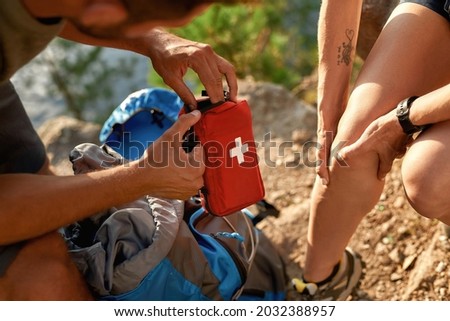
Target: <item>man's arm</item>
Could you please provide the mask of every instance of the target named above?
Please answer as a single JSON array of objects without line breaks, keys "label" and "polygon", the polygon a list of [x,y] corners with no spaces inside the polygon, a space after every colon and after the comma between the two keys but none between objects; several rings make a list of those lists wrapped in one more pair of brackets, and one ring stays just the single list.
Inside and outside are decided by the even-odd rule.
[{"label": "man's arm", "polygon": [[213,102],[217,102],[223,100],[223,91],[222,78],[225,76],[230,94],[230,99],[235,101],[237,98],[237,80],[234,68],[229,62],[215,53],[209,45],[191,41],[176,36],[160,28],[156,28],[149,31],[144,37],[136,38],[126,38],[118,40],[100,39],[89,36],[81,32],[73,25],[67,22],[60,35],[62,37],[66,39],[90,45],[108,47],[132,51],[141,54],[150,58],[154,68],[163,79],[165,83],[173,89],[187,105],[197,106],[195,97],[182,79],[189,68],[195,71],[198,75]]},{"label": "man's arm", "polygon": [[132,201],[144,195],[177,199],[185,199],[196,194],[203,183],[202,175],[204,170],[202,159],[202,149],[199,145],[193,152],[186,154],[181,147],[183,134],[200,119],[200,113],[196,111],[189,114],[181,116],[177,122],[156,141],[149,148],[142,159],[121,166],[91,173],[65,177],[49,175],[17,174],[8,174],[0,175],[0,244],[8,244],[42,235],[58,228],[90,216],[107,208]]},{"label": "man's arm", "polygon": [[[97,38],[86,34],[79,31],[74,25],[67,21],[64,26],[59,35],[62,38],[76,42],[94,46],[108,47],[113,48],[127,50],[146,55],[147,51],[142,40],[143,39],[138,38],[134,39],[135,38],[125,39],[127,38],[115,39],[109,39]],[[151,31],[149,31],[149,39],[151,39]]]},{"label": "man's arm", "polygon": [[319,63],[318,70],[319,77],[318,84],[318,140],[322,147],[318,156],[323,161],[318,170],[318,174],[324,179],[324,183],[328,182],[327,155],[337,128],[338,123],[347,103],[349,84],[359,29],[359,25],[362,5],[362,0],[323,0],[321,7],[319,20],[318,37]]}]

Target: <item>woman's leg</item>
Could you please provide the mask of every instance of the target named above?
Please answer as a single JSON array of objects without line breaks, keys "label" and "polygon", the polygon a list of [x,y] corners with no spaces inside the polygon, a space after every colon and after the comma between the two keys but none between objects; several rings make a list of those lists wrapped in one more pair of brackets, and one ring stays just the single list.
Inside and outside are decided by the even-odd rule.
[{"label": "woman's leg", "polygon": [[435,218],[440,220],[448,225],[450,224],[450,198],[448,194],[450,190],[450,179],[448,174],[450,173],[450,121],[446,121],[434,125],[422,134],[419,137],[410,148],[405,156],[402,166],[402,175],[406,194],[411,204],[418,213],[430,218]]},{"label": "woman's leg", "polygon": [[[368,57],[357,80],[346,110],[340,122],[334,146],[344,141],[352,144],[373,120],[393,109],[399,101],[409,96],[425,94],[450,82],[450,34],[449,23],[443,17],[420,5],[407,3],[397,6]],[[364,215],[370,211],[378,200],[383,188],[383,182],[377,179],[378,158],[375,154],[365,156],[346,167],[338,165],[334,160],[330,169],[330,183],[326,188],[317,179],[312,195],[308,240],[308,246],[304,271],[304,278],[312,282],[317,282],[328,277],[339,260],[347,244]]]}]

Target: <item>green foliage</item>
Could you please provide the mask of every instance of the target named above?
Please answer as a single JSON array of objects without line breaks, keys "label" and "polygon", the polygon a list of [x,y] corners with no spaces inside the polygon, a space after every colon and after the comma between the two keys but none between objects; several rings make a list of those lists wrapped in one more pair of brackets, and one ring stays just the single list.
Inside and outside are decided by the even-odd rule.
[{"label": "green foliage", "polygon": [[[240,79],[250,76],[259,81],[267,81],[281,84],[290,89],[298,85],[302,77],[311,73],[315,67],[317,62],[316,53],[317,49],[316,40],[317,19],[320,2],[311,0],[285,0],[277,1],[263,0],[261,5],[242,5],[232,6],[214,5],[204,14],[185,27],[173,30],[173,32],[184,38],[209,44],[213,47],[215,51],[233,64]],[[189,74],[185,79],[197,92],[199,84],[194,74]],[[150,75],[150,83],[162,86],[162,82],[154,73]]]}]

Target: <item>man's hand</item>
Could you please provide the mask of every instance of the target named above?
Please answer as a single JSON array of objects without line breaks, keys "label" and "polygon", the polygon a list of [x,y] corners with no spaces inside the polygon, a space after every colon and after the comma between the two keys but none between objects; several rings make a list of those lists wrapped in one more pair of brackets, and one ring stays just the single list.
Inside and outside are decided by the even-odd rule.
[{"label": "man's hand", "polygon": [[192,196],[197,194],[199,189],[203,186],[203,180],[202,176],[204,171],[203,150],[200,145],[196,146],[190,153],[186,153],[183,149],[182,144],[184,135],[188,130],[192,126],[200,119],[200,112],[196,110],[188,114],[180,116],[176,123],[148,148],[141,159],[133,165],[139,167],[140,179],[143,179],[147,189],[146,193],[153,196],[175,199],[187,199]]},{"label": "man's hand", "polygon": [[195,107],[197,103],[194,95],[182,80],[189,68],[193,69],[198,75],[213,103],[224,100],[223,76],[228,84],[229,99],[233,101],[237,101],[237,96],[238,86],[234,66],[226,60],[214,52],[212,48],[208,45],[184,39],[169,33],[162,29],[153,29],[144,36],[137,38],[102,39],[87,35],[82,32],[68,21],[59,35],[67,39],[91,45],[102,46],[128,50],[144,55],[150,58],[154,68],[163,79],[165,83],[175,91],[185,103]]},{"label": "man's hand", "polygon": [[196,106],[196,99],[184,82],[183,78],[189,68],[195,71],[198,75],[213,103],[218,102],[224,99],[222,78],[225,76],[231,100],[236,101],[237,97],[237,79],[233,65],[226,60],[215,53],[212,48],[208,45],[184,39],[158,29],[152,32],[150,41],[149,56],[156,71],[163,78],[164,82],[174,90],[187,105]]},{"label": "man's hand", "polygon": [[359,156],[368,153],[377,153],[379,160],[378,175],[378,179],[382,180],[391,169],[394,159],[403,156],[410,141],[408,136],[404,134],[395,114],[395,109],[387,114],[382,116],[371,123],[356,142],[343,148],[339,153],[344,161],[352,162],[356,162]]}]

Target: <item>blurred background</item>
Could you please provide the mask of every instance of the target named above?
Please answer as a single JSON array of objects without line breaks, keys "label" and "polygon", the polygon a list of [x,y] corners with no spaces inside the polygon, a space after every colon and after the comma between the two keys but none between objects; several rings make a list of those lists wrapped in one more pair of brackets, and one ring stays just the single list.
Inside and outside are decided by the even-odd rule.
[{"label": "blurred background", "polygon": [[[284,0],[276,1],[262,0],[262,5],[252,6],[239,5],[235,6],[214,5],[206,12],[186,27],[170,30],[175,34],[188,39],[210,44],[216,52],[234,64],[239,78],[244,79],[249,78],[281,85],[301,98],[313,104],[315,99],[315,90],[305,90],[304,82],[314,71],[316,63],[316,39],[317,23],[320,1],[312,0]],[[165,87],[159,75],[153,71],[150,61],[145,57],[125,51],[81,45],[57,38],[42,54],[12,79],[35,126],[38,127],[50,118],[62,114],[67,114],[78,119],[99,123],[103,123],[113,109],[130,93],[136,90],[150,86]],[[195,94],[200,94],[202,88],[195,73],[189,72],[184,79]]]}]

